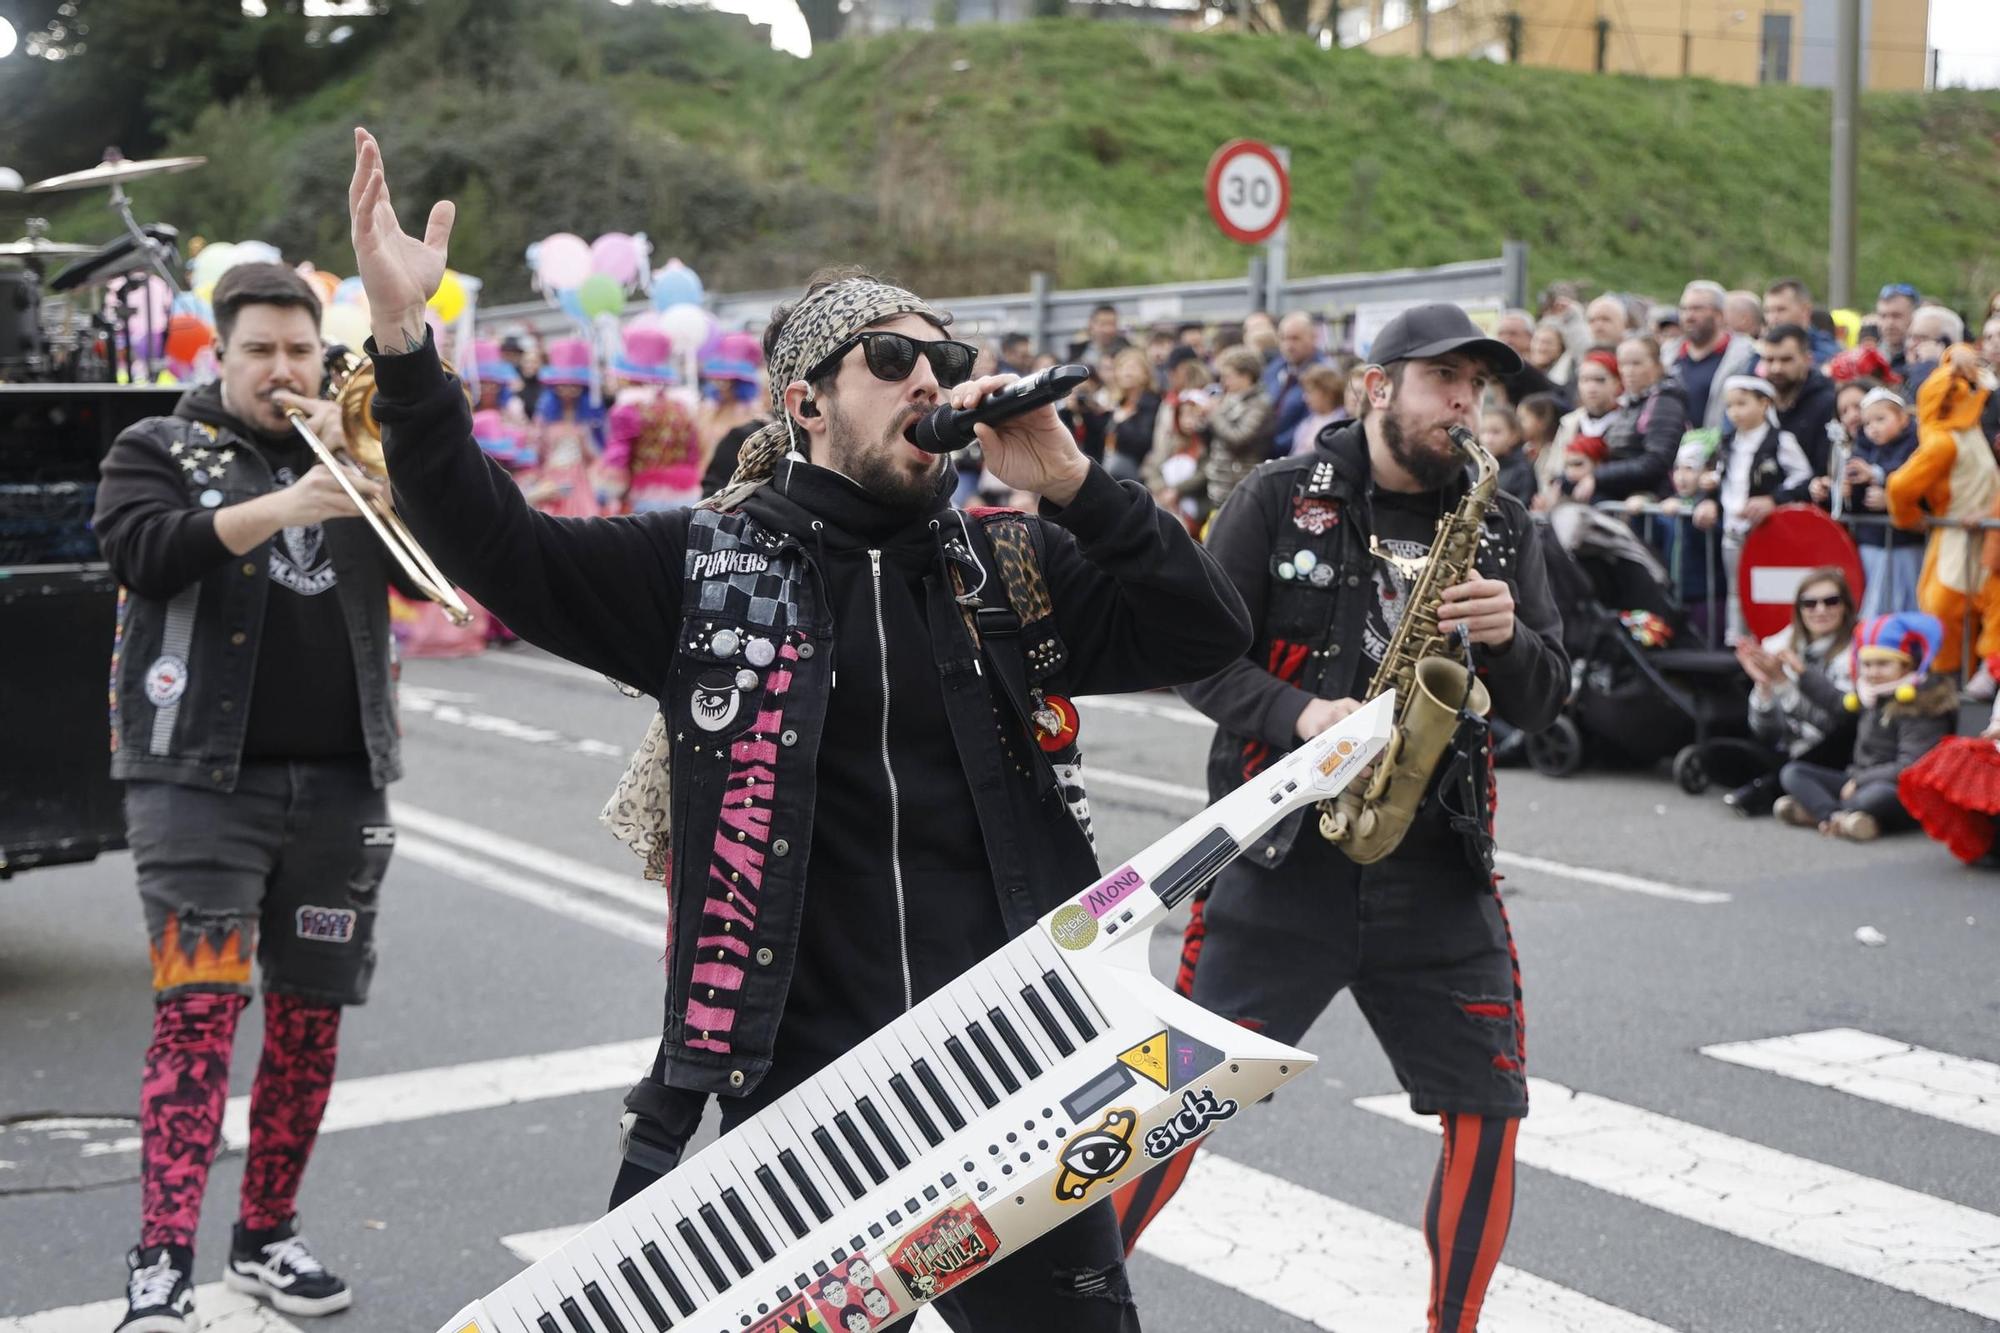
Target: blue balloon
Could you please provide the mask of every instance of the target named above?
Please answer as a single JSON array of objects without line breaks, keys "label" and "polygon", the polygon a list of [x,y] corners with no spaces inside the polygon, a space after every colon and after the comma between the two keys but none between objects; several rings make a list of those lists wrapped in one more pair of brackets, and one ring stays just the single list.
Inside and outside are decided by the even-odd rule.
[{"label": "blue balloon", "polygon": [[701,305],[705,296],[703,286],[695,272],[683,266],[667,266],[654,274],[650,295],[652,308],[656,311],[663,311],[671,306],[681,304]]},{"label": "blue balloon", "polygon": [[583,307],[578,289],[568,288],[557,292],[558,304],[562,310],[573,318],[588,324],[589,318]]},{"label": "blue balloon", "polygon": [[365,294],[363,280],[356,275],[341,280],[336,289],[333,299],[333,305],[356,304]]}]

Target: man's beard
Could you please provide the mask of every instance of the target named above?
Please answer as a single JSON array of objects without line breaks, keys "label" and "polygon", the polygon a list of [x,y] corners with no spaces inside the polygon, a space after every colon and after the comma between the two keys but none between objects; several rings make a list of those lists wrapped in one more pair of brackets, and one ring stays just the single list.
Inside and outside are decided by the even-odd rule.
[{"label": "man's beard", "polygon": [[1412,444],[1404,431],[1397,412],[1393,408],[1383,413],[1381,423],[1383,441],[1392,458],[1426,491],[1440,490],[1463,471],[1464,464],[1455,452],[1442,453]]},{"label": "man's beard", "polygon": [[830,464],[889,509],[921,513],[934,505],[942,476],[950,466],[949,455],[936,455],[922,471],[914,474],[898,461],[902,429],[909,424],[910,414],[902,411],[893,417],[884,437],[873,446],[864,443],[849,422],[829,400],[826,409],[828,421],[828,456]]}]

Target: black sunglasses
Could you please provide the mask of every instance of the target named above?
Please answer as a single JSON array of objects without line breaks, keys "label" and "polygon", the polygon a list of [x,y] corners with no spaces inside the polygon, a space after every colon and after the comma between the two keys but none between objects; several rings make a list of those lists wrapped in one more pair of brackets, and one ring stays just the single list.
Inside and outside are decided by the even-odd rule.
[{"label": "black sunglasses", "polygon": [[1845,605],[1846,599],[1841,593],[1819,598],[1811,598],[1801,597],[1797,604],[1800,610],[1819,609],[1828,609]]},{"label": "black sunglasses", "polygon": [[970,376],[979,350],[973,345],[955,340],[919,340],[903,334],[883,331],[864,331],[851,336],[835,346],[827,355],[805,372],[803,379],[814,381],[831,371],[850,349],[858,344],[862,347],[868,368],[880,380],[899,383],[913,372],[920,354],[930,362],[933,374],[941,387],[949,388],[965,382]]}]

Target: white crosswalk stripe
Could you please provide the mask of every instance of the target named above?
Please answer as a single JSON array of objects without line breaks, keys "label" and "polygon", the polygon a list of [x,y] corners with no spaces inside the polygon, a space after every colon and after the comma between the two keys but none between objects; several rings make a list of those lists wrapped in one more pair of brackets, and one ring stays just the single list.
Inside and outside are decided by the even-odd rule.
[{"label": "white crosswalk stripe", "polygon": [[[2000,1217],[1645,1110],[1538,1079],[1530,1081],[1533,1112],[1523,1123],[1516,1145],[1518,1161],[1751,1241],[1959,1309],[2000,1320]],[[1413,1114],[1401,1094],[1357,1099],[1356,1106],[1434,1133],[1438,1122]]]},{"label": "white crosswalk stripe", "polygon": [[1713,1045],[1702,1048],[1702,1053],[1716,1059],[1758,1069],[1987,1133],[2000,1135],[2000,1064],[1952,1055],[1854,1029],[1832,1029],[1767,1039]]},{"label": "white crosswalk stripe", "polygon": [[[195,1287],[195,1307],[202,1333],[300,1333],[299,1328],[247,1294],[235,1292],[218,1282]],[[0,1333],[104,1333],[115,1326],[127,1309],[123,1297],[63,1307],[14,1318],[0,1317]]]}]

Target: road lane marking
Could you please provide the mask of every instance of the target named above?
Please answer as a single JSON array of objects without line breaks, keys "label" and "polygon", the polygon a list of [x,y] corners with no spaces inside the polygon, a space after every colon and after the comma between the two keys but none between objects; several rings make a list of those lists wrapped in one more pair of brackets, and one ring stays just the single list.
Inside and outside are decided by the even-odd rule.
[{"label": "road lane marking", "polygon": [[[1522,1122],[1517,1142],[1518,1161],[1824,1266],[1993,1319],[2000,1319],[2000,1218],[1951,1202],[1547,1081],[1530,1079],[1533,1114]],[[1436,1133],[1436,1118],[1414,1116],[1402,1094],[1356,1099],[1360,1108]]]},{"label": "road lane marking", "polygon": [[538,726],[466,706],[462,696],[452,697],[453,693],[411,685],[402,687],[399,691],[403,712],[431,717],[436,721],[527,744],[551,747],[590,757],[624,760],[636,745],[622,745],[597,739],[572,737],[553,729]]},{"label": "road lane marking", "polygon": [[[623,874],[585,862],[480,826],[396,800],[391,814],[398,827],[488,858],[508,862],[517,868],[565,882],[578,888],[623,902],[656,916],[666,911],[665,887],[649,882],[637,873]],[[625,853],[635,866],[638,859]]]},{"label": "road lane marking", "polygon": [[[1196,1157],[1178,1196],[1141,1237],[1140,1251],[1333,1333],[1422,1333],[1429,1292],[1429,1261],[1422,1233],[1210,1151]],[[1502,1263],[1495,1270],[1480,1325],[1490,1333],[1671,1333],[1666,1327]],[[528,1265],[556,1251],[582,1228],[568,1226],[501,1237],[501,1244]]]},{"label": "road lane marking", "polygon": [[1112,695],[1108,696],[1079,696],[1073,700],[1079,706],[1154,718],[1202,728],[1213,728],[1214,722],[1193,709],[1177,703],[1164,701],[1166,697],[1153,695]]},{"label": "road lane marking", "polygon": [[651,925],[620,909],[604,905],[598,898],[523,875],[419,836],[399,835],[397,854],[478,887],[488,889],[645,946],[661,955],[665,946],[664,904],[655,905],[661,919]]},{"label": "road lane marking", "polygon": [[1712,1058],[1765,1071],[1987,1133],[2000,1135],[2000,1064],[1943,1053],[1863,1031],[1844,1028],[1702,1047],[1700,1052]]},{"label": "road lane marking", "polygon": [[[250,1295],[233,1291],[219,1281],[195,1287],[195,1307],[202,1333],[300,1333],[299,1328]],[[124,1298],[113,1299],[52,1309],[18,1317],[0,1317],[0,1333],[105,1333],[123,1317],[127,1307]]]}]

